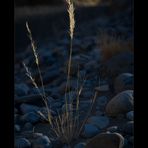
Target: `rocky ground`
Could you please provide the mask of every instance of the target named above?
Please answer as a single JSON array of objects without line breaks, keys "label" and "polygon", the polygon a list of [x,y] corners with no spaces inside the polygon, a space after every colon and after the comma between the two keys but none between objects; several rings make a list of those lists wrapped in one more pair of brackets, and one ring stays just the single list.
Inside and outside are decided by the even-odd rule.
[{"label": "rocky ground", "polygon": [[[133,58],[133,51],[122,52],[113,56],[105,61],[102,60],[101,48],[100,43],[102,31],[110,35],[115,34],[122,37],[122,40],[133,38],[132,17],[132,10],[130,6],[121,11],[117,10],[114,13],[111,8],[105,7],[90,8],[83,10],[80,16],[79,15],[80,9],[76,14],[76,28],[74,36],[71,75],[71,89],[70,91],[73,97],[69,98],[69,104],[75,105],[75,97],[76,96],[78,64],[81,81],[86,75],[86,79],[84,87],[80,96],[80,105],[79,110],[82,117],[84,116],[90,107],[92,97],[97,90],[98,94],[93,109],[78,139],[72,142],[71,147],[78,148],[86,147],[87,148],[132,148],[134,139],[133,131],[134,121],[134,112],[133,108],[134,104],[134,97],[133,93],[134,89],[133,83],[134,79],[133,70],[134,63]],[[29,44],[27,48],[24,46],[16,45],[15,62],[15,110],[14,114],[15,124],[15,148],[68,148],[67,145],[52,137],[49,124],[38,114],[38,110],[46,116],[47,111],[41,98],[29,79],[25,74],[26,73],[22,63],[24,61],[31,71],[32,75],[40,86],[39,76],[37,71],[33,54]],[[61,113],[65,103],[64,98],[65,94],[66,76],[66,67],[69,55],[69,40],[67,30],[64,29],[69,27],[67,23],[58,23],[58,18],[62,18],[57,16],[57,20],[51,24],[58,24],[49,29],[50,34],[45,42],[42,39],[37,50],[40,61],[40,66],[45,87],[45,91],[48,96],[52,114],[55,118],[60,111]],[[38,31],[45,30],[44,26]],[[23,23],[22,19],[19,24],[17,21],[17,25]],[[15,37],[19,41],[19,35]],[[21,41],[25,44],[20,37],[20,43]],[[46,33],[49,32],[46,27]],[[35,18],[35,26],[37,22]],[[65,27],[59,27],[60,25]]]}]

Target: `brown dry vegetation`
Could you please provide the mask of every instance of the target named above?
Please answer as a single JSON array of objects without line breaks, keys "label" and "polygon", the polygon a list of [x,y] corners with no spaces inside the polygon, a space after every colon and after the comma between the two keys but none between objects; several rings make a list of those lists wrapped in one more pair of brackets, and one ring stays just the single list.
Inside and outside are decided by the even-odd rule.
[{"label": "brown dry vegetation", "polygon": [[102,60],[105,61],[109,59],[113,56],[126,51],[134,51],[133,39],[131,38],[126,40],[120,39],[122,38],[115,36],[117,35],[109,35],[106,33],[102,33],[102,34],[99,41],[101,53],[102,55]]}]

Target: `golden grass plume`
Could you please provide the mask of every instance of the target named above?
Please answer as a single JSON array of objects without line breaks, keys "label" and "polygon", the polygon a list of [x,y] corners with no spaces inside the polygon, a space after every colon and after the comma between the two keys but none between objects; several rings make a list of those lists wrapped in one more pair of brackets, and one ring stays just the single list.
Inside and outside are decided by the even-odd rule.
[{"label": "golden grass plume", "polygon": [[70,26],[69,24],[70,29],[69,27],[70,35],[71,39],[73,39],[73,36],[75,25],[74,10],[74,5],[72,0],[66,0],[67,6],[68,4],[68,9],[67,10],[69,14],[69,18]]}]

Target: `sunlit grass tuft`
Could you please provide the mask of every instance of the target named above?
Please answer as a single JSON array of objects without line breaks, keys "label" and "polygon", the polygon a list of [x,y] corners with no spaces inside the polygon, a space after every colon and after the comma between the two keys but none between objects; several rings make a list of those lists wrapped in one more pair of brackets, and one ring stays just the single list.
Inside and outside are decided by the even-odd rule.
[{"label": "sunlit grass tuft", "polygon": [[[32,83],[37,90],[38,92],[41,96],[45,104],[47,111],[48,117],[45,117],[41,112],[37,112],[48,122],[49,122],[51,129],[52,130],[54,134],[53,135],[57,138],[63,143],[65,143],[69,145],[70,146],[73,140],[78,138],[83,128],[83,127],[87,120],[90,114],[97,95],[97,92],[91,100],[92,102],[90,108],[86,114],[85,120],[81,121],[80,120],[80,114],[79,110],[80,102],[80,96],[82,92],[84,84],[85,84],[85,77],[82,84],[83,85],[79,85],[79,69],[78,72],[78,76],[77,87],[76,92],[77,90],[77,94],[76,98],[71,99],[73,100],[76,99],[76,104],[74,108],[73,103],[74,102],[70,102],[70,104],[68,104],[68,99],[72,97],[70,94],[66,95],[70,88],[68,87],[70,83],[71,66],[72,50],[74,32],[75,24],[74,12],[74,8],[73,1],[71,0],[66,0],[68,8],[67,9],[69,16],[69,25],[70,45],[69,58],[67,72],[67,80],[65,90],[65,108],[63,112],[62,113],[58,113],[58,117],[53,117],[50,111],[50,107],[48,104],[48,97],[45,92],[44,85],[40,68],[39,58],[37,52],[37,48],[32,37],[32,34],[28,24],[28,22],[26,22],[26,26],[28,33],[29,38],[31,42],[31,45],[34,57],[35,57],[35,61],[39,75],[39,78],[42,85],[41,84],[42,91],[38,86],[25,63],[22,64],[24,65],[26,72],[26,74],[30,79]],[[73,106],[69,110],[69,105]]]}]

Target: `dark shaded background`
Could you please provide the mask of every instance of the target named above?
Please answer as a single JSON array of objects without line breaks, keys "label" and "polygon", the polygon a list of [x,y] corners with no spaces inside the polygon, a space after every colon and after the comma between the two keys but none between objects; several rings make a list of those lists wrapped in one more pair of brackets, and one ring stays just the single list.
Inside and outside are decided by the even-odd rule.
[{"label": "dark shaded background", "polygon": [[63,3],[63,0],[15,0],[15,6],[29,6],[42,5],[48,5],[46,4],[50,5],[48,4],[53,5],[58,4],[58,5]]},{"label": "dark shaded background", "polygon": [[[64,0],[15,0],[15,50],[20,51],[21,49],[25,49],[30,43],[28,37],[27,38],[27,33],[25,25],[26,21],[28,21],[33,34],[34,39],[42,44],[42,42],[47,42],[51,39],[56,39],[57,37],[57,33],[58,31],[58,35],[61,31],[65,31],[65,29],[68,29],[68,18]],[[85,20],[93,19],[96,15],[101,14],[99,13],[103,10],[96,8],[98,7],[88,8],[90,7],[84,8],[83,8],[82,4],[80,9],[80,5],[81,4],[77,4],[75,9],[76,9],[75,13],[76,13],[77,24],[80,22],[78,21],[82,22]],[[91,0],[87,0],[87,2],[85,1],[84,0],[85,4],[91,4],[88,2],[92,2]],[[83,0],[77,0],[74,2],[83,2]],[[101,0],[95,0],[96,2],[99,1],[103,1]]]},{"label": "dark shaded background", "polygon": [[[26,48],[30,44],[29,40],[27,36],[27,33],[25,25],[26,21],[28,21],[31,29],[32,31],[33,37],[37,43],[44,44],[43,42],[50,42],[54,39],[55,40],[59,40],[60,33],[67,31],[68,27],[68,17],[65,5],[64,4],[64,0],[15,0],[15,50],[19,51]],[[75,2],[83,2],[81,3],[76,3],[75,8],[76,9],[75,14],[77,23],[76,24],[76,29],[79,29],[80,23],[86,22],[90,23],[92,19],[98,18],[103,15],[108,16],[108,19],[109,18],[116,14],[120,11],[121,13],[124,8],[125,7],[130,6],[133,2],[133,0],[100,0],[75,0]],[[107,2],[110,5],[105,5],[103,4]],[[92,3],[93,1],[93,5],[92,7]],[[86,6],[87,3],[87,8]]]}]

